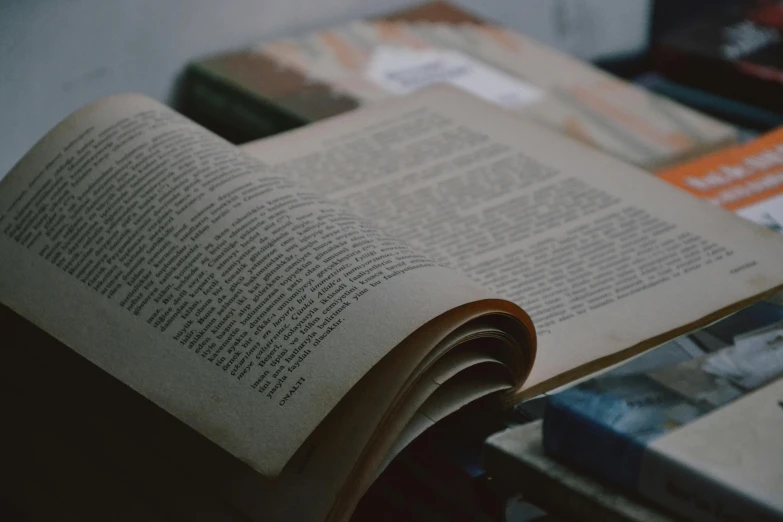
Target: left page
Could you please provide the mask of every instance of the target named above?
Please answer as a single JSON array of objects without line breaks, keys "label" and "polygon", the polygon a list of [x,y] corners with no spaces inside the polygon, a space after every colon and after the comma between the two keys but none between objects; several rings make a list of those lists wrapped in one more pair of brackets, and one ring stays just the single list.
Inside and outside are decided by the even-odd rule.
[{"label": "left page", "polygon": [[[265,165],[153,101],[138,95],[110,97],[79,111],[42,139],[0,184],[0,302],[148,398],[266,476],[276,476],[318,424],[369,369],[418,328],[451,309],[492,295],[453,271],[409,249],[406,244],[381,233],[338,206],[300,190],[288,180],[270,175]],[[19,368],[35,384],[33,368]]]}]

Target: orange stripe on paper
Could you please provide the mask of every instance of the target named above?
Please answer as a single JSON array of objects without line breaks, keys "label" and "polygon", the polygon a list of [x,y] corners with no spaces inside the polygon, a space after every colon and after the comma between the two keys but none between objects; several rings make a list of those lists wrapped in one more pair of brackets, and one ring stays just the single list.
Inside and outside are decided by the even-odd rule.
[{"label": "orange stripe on paper", "polygon": [[609,103],[585,88],[575,87],[570,90],[576,98],[603,115],[624,125],[626,129],[632,130],[636,133],[662,145],[674,148],[677,151],[693,145],[694,139],[681,132],[669,132],[661,131],[649,125],[642,119],[618,106]]},{"label": "orange stripe on paper", "polygon": [[331,48],[341,65],[347,69],[352,70],[358,70],[362,65],[361,53],[354,47],[348,44],[340,37],[329,31],[325,31],[319,35],[326,46]]},{"label": "orange stripe on paper", "polygon": [[412,34],[397,23],[386,21],[379,21],[374,24],[378,34],[383,40],[387,40],[393,42],[398,41],[417,49],[423,49],[431,47],[424,42],[424,41]]},{"label": "orange stripe on paper", "polygon": [[519,38],[513,35],[509,34],[507,30],[493,26],[481,25],[476,26],[487,36],[508,49],[515,52],[521,51],[521,43]]},{"label": "orange stripe on paper", "polygon": [[[724,197],[722,207],[732,211],[752,205],[783,193],[783,127],[744,145],[734,146],[687,163],[658,173],[659,177],[700,198],[714,201]],[[710,180],[716,180],[714,185],[710,184]],[[740,179],[730,179],[736,175]],[[747,190],[754,186],[753,192]],[[719,185],[718,180],[724,180]]]}]

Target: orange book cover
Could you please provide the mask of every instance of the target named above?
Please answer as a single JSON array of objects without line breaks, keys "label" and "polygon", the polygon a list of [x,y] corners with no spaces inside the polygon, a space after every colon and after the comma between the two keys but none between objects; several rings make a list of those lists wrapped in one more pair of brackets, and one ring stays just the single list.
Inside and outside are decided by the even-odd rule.
[{"label": "orange book cover", "polygon": [[783,232],[783,126],[746,144],[731,147],[658,173],[659,177],[685,190],[698,197],[709,201],[752,221]]}]

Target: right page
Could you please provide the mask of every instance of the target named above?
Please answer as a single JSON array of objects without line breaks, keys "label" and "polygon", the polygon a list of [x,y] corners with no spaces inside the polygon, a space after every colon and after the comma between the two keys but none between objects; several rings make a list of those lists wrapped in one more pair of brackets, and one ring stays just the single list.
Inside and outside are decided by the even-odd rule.
[{"label": "right page", "polygon": [[520,305],[531,315],[539,336],[538,356],[526,387],[527,396],[552,388],[616,362],[738,308],[783,284],[783,238],[693,198],[633,167],[531,123],[452,88],[439,86],[423,90],[413,95],[363,109],[283,135],[246,145],[243,149],[310,189],[323,193],[442,262],[460,268],[473,279]]}]

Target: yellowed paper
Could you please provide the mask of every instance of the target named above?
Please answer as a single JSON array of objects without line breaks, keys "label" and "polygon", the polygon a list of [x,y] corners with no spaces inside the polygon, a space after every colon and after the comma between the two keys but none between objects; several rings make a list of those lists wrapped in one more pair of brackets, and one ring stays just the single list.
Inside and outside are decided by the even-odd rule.
[{"label": "yellowed paper", "polygon": [[710,316],[780,285],[783,280],[778,261],[783,258],[783,241],[775,235],[692,198],[630,166],[557,135],[524,122],[503,111],[447,87],[435,87],[399,100],[352,112],[303,129],[245,146],[243,150],[275,165],[276,171],[340,202],[394,236],[404,239],[439,261],[462,270],[480,284],[519,304],[531,315],[540,337],[538,356],[527,386],[533,387],[587,365],[593,370],[661,340]]},{"label": "yellowed paper", "polygon": [[309,434],[345,394],[378,361],[419,326],[454,307],[493,295],[449,268],[445,268],[337,206],[272,175],[265,164],[237,153],[235,148],[152,101],[138,96],[108,98],[81,111],[44,138],[0,184],[0,300],[267,476],[276,476]]}]

